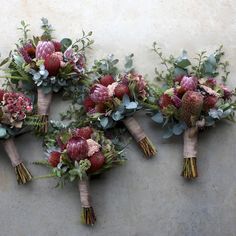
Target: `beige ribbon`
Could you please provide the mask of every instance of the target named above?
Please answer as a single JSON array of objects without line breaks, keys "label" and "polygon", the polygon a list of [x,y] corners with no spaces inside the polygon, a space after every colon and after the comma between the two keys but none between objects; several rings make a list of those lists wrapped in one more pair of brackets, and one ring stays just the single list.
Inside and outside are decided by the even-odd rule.
[{"label": "beige ribbon", "polygon": [[89,184],[88,180],[79,180],[78,184],[79,186],[80,197],[81,205],[84,208],[89,208],[91,207],[90,200],[89,188]]},{"label": "beige ribbon", "polygon": [[135,139],[138,142],[142,140],[146,137],[146,135],[143,130],[139,124],[133,117],[131,117],[124,119],[123,122],[131,134]]},{"label": "beige ribbon", "polygon": [[38,113],[40,115],[47,115],[49,112],[49,108],[51,103],[52,97],[52,93],[50,92],[49,94],[45,94],[41,88],[38,88],[38,101],[37,99]]},{"label": "beige ribbon", "polygon": [[9,139],[8,139],[2,142],[5,150],[9,157],[11,161],[13,167],[15,167],[22,163],[22,160],[21,160],[18,152],[13,139],[11,138]]},{"label": "beige ribbon", "polygon": [[184,133],[184,148],[183,155],[184,153],[184,158],[190,158],[197,157],[197,150],[198,136],[198,132],[199,128],[203,128],[205,124],[205,120],[204,119],[196,122],[196,126],[194,127],[187,128]]}]

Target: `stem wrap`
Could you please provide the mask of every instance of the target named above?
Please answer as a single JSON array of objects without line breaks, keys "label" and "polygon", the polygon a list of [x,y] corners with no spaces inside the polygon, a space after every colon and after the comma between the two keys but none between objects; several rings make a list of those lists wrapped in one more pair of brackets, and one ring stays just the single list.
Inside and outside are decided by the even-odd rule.
[{"label": "stem wrap", "polygon": [[184,158],[190,158],[197,157],[197,152],[198,134],[198,127],[190,127],[192,128],[187,128],[184,133],[184,150],[183,152]]},{"label": "stem wrap", "polygon": [[52,92],[51,92],[47,94],[45,94],[41,88],[38,88],[38,98],[37,102],[38,112],[39,115],[48,115],[51,102],[52,98]]},{"label": "stem wrap", "polygon": [[90,200],[89,187],[89,183],[87,179],[85,180],[79,180],[78,184],[79,186],[80,197],[81,205],[84,208],[89,208],[91,207]]},{"label": "stem wrap", "polygon": [[137,121],[132,117],[129,117],[125,119],[124,118],[123,122],[131,134],[137,142],[141,142],[140,141],[147,137],[145,133]]},{"label": "stem wrap", "polygon": [[11,138],[8,139],[4,141],[3,140],[3,145],[5,150],[8,155],[8,156],[10,159],[13,167],[15,167],[22,163],[22,160],[21,160],[18,152],[13,139]]}]

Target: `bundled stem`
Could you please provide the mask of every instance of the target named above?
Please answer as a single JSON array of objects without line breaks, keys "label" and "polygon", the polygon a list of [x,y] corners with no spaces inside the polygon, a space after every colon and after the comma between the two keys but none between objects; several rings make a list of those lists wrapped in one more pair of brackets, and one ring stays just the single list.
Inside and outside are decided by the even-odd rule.
[{"label": "bundled stem", "polygon": [[155,147],[149,138],[148,138],[143,130],[139,124],[133,117],[129,117],[129,118],[124,119],[123,122],[131,134],[137,142],[141,148],[146,157],[150,157],[154,156],[157,152],[157,151]]},{"label": "bundled stem", "polygon": [[81,216],[81,220],[83,224],[90,225],[94,225],[96,221],[96,217],[92,205],[91,207],[90,199],[89,188],[89,184],[88,179],[84,179],[86,180],[79,180],[78,186],[79,185],[80,198],[82,209]]},{"label": "bundled stem", "polygon": [[191,127],[186,130],[184,134],[184,157],[183,170],[181,175],[185,178],[188,179],[193,179],[198,177],[197,166],[197,150],[198,132],[198,128],[196,127]]},{"label": "bundled stem", "polygon": [[37,103],[39,119],[38,120],[38,124],[36,127],[36,131],[39,133],[47,133],[48,129],[48,116],[51,102],[52,98],[52,93],[46,94],[45,94],[41,88],[38,88],[38,98]]},{"label": "bundled stem", "polygon": [[19,155],[17,150],[13,139],[11,138],[4,141],[3,140],[3,145],[6,152],[11,161],[13,167],[14,167],[18,184],[25,184],[30,181],[32,180],[32,176],[28,169],[25,167]]}]

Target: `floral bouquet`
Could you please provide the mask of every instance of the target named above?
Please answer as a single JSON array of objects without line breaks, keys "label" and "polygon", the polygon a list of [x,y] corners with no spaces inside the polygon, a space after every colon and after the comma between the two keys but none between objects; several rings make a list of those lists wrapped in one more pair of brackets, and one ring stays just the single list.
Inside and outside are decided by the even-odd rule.
[{"label": "floral bouquet", "polygon": [[[206,127],[215,126],[216,122],[223,119],[233,120],[236,103],[231,99],[236,92],[226,87],[226,83],[229,73],[227,69],[228,62],[222,62],[223,51],[221,47],[208,57],[205,52],[200,53],[196,59],[197,65],[189,60],[185,51],[182,56],[175,58],[171,56],[168,58],[164,58],[160,50],[154,42],[154,50],[162,60],[162,64],[166,67],[166,74],[164,71],[160,72],[156,69],[157,79],[164,81],[164,86],[156,90],[156,99],[158,107],[156,114],[151,118],[156,122],[162,124],[167,129],[163,137],[168,138],[173,135],[179,135],[184,133],[184,147],[183,152],[184,160],[182,176],[188,179],[196,178],[198,176],[197,167],[197,154],[198,132],[200,130],[206,129]],[[220,83],[218,77],[223,77]]]},{"label": "floral bouquet", "polygon": [[93,225],[96,220],[95,214],[91,202],[89,190],[89,177],[100,174],[116,165],[124,162],[122,155],[122,151],[119,147],[114,145],[111,140],[105,137],[103,132],[94,129],[88,126],[79,128],[71,129],[61,127],[57,124],[54,128],[56,127],[52,133],[47,135],[45,141],[48,158],[46,161],[39,161],[34,164],[42,164],[51,168],[51,174],[47,176],[42,176],[38,178],[51,177],[58,177],[60,180],[59,185],[63,186],[66,181],[78,181],[78,185],[82,210],[81,218],[83,223],[89,225]]},{"label": "floral bouquet", "polygon": [[84,52],[93,42],[90,38],[92,31],[85,35],[84,30],[82,38],[78,39],[74,42],[68,38],[63,38],[60,42],[52,38],[53,29],[46,18],[42,18],[42,26],[43,34],[39,37],[28,38],[29,25],[22,21],[20,30],[23,31],[23,38],[20,39],[16,50],[6,59],[0,64],[2,65],[9,61],[10,61],[5,77],[11,79],[11,82],[16,84],[25,91],[32,90],[32,82],[36,85],[38,98],[37,103],[39,119],[39,125],[37,129],[38,133],[43,133],[47,132],[48,126],[48,116],[53,92],[57,93],[63,88],[65,93],[69,94],[74,92],[78,81],[85,74],[85,56]]},{"label": "floral bouquet", "polygon": [[32,179],[32,176],[23,163],[20,157],[14,142],[14,136],[15,136],[23,132],[23,126],[27,116],[31,114],[33,107],[30,99],[24,95],[20,93],[12,92],[8,92],[0,89],[0,139],[8,156],[10,159],[13,167],[14,167],[18,184],[24,184],[28,182]]},{"label": "floral bouquet", "polygon": [[113,58],[113,54],[106,59],[95,61],[90,77],[93,78],[93,82],[88,89],[87,94],[84,98],[83,103],[84,108],[88,116],[93,120],[97,121],[99,127],[106,129],[111,128],[119,122],[122,121],[131,134],[138,143],[146,156],[150,157],[156,154],[156,149],[139,124],[133,116],[137,110],[142,109],[141,103],[147,99],[149,88],[147,82],[142,75],[135,73],[133,67],[132,55],[126,57],[125,69],[125,73],[120,74],[116,65],[119,61]]}]

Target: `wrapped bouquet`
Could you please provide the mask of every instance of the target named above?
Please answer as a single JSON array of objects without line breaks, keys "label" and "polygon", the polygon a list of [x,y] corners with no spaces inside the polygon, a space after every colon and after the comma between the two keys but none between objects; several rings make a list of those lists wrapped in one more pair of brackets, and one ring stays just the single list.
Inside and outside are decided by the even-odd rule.
[{"label": "wrapped bouquet", "polygon": [[[166,72],[156,70],[157,78],[165,82],[163,87],[156,89],[156,99],[157,109],[155,114],[152,118],[155,122],[162,124],[166,130],[164,137],[168,138],[173,135],[179,135],[184,133],[184,145],[183,152],[184,160],[182,176],[188,179],[196,178],[198,176],[197,167],[197,154],[198,134],[199,130],[206,129],[206,127],[215,126],[216,122],[223,119],[229,120],[233,120],[236,107],[236,103],[233,99],[235,92],[226,86],[226,82],[229,74],[227,67],[229,62],[222,62],[222,57],[224,54],[221,47],[208,57],[205,52],[200,53],[196,59],[196,65],[188,59],[186,51],[183,52],[182,56],[175,58],[171,56],[168,58],[164,58],[160,50],[154,42],[154,51],[160,56],[162,63],[166,68]],[[222,80],[219,80],[220,75]]]},{"label": "wrapped bouquet", "polygon": [[20,39],[16,49],[11,53],[9,57],[2,62],[1,65],[10,62],[8,67],[5,71],[6,73],[5,77],[9,79],[11,83],[15,83],[19,88],[28,91],[36,86],[37,92],[37,103],[39,119],[39,125],[36,130],[40,133],[44,133],[47,132],[48,124],[48,116],[53,92],[57,93],[63,88],[65,93],[69,94],[74,92],[76,90],[76,86],[79,80],[85,74],[85,56],[84,52],[93,42],[90,38],[92,32],[85,34],[83,30],[83,36],[74,42],[70,38],[65,38],[60,41],[53,39],[52,35],[53,29],[46,18],[42,18],[42,26],[43,34],[39,37],[28,38],[29,29],[29,25],[22,21],[19,29],[23,31],[23,38]]},{"label": "wrapped bouquet", "polygon": [[63,128],[57,125],[53,132],[49,133],[46,137],[45,141],[48,157],[46,161],[36,162],[36,164],[43,164],[51,168],[51,174],[47,176],[41,176],[44,177],[57,177],[60,179],[59,183],[62,187],[66,181],[78,181],[78,185],[80,196],[80,200],[82,208],[81,218],[83,223],[89,225],[93,225],[96,220],[95,214],[92,205],[89,190],[89,177],[97,175],[115,166],[124,162],[122,155],[122,150],[120,147],[114,145],[111,140],[104,136],[103,132],[94,129],[88,126],[74,129]]},{"label": "wrapped bouquet", "polygon": [[5,90],[0,90],[0,139],[8,156],[10,159],[13,167],[14,167],[18,184],[24,184],[28,182],[32,179],[32,176],[23,163],[20,157],[14,142],[14,136],[24,132],[24,122],[28,115],[32,112],[33,108],[31,101],[29,98],[20,93],[4,91]]},{"label": "wrapped bouquet", "polygon": [[121,121],[125,126],[140,146],[142,150],[147,157],[150,157],[156,154],[156,149],[139,124],[133,116],[135,112],[142,108],[141,103],[147,99],[149,87],[143,76],[134,72],[132,59],[133,55],[126,57],[125,72],[121,74],[116,66],[118,60],[113,58],[113,54],[106,59],[103,59],[99,61],[96,61],[91,71],[90,78],[93,78],[93,82],[88,89],[87,94],[84,98],[83,103],[84,108],[88,115],[93,121],[97,121],[98,126],[104,129],[111,128]]}]

